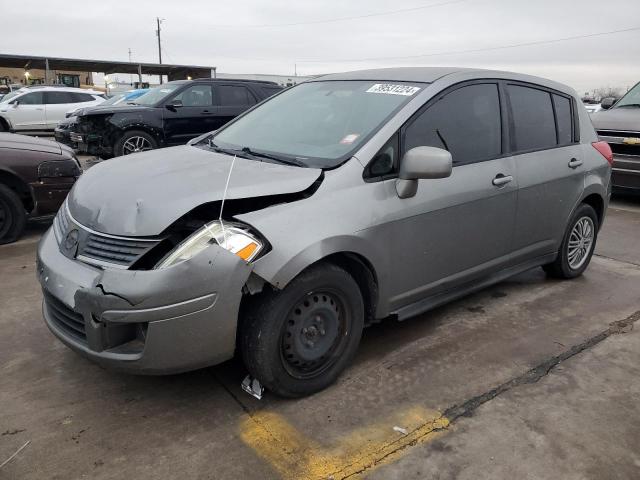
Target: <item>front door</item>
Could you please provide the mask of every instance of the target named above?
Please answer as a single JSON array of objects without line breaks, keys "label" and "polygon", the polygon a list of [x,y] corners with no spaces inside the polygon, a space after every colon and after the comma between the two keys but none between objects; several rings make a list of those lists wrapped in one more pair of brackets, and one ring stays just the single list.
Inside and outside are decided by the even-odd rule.
[{"label": "front door", "polygon": [[456,286],[494,273],[509,264],[511,251],[517,201],[517,182],[513,157],[502,155],[506,148],[504,130],[501,120],[501,108],[498,84],[489,82],[458,86],[431,101],[424,110],[413,117],[402,129],[402,152],[421,145],[443,148],[451,152],[454,164],[452,175],[448,179],[420,180],[416,195],[410,198],[393,200],[398,221],[392,222],[391,250],[394,257],[391,308],[395,310],[433,294],[444,292]]},{"label": "front door", "polygon": [[183,144],[201,134],[218,129],[216,125],[217,107],[214,106],[212,84],[193,84],[169,100],[163,111],[163,117],[165,140],[168,145],[176,145]]},{"label": "front door", "polygon": [[561,241],[570,215],[584,189],[583,153],[575,128],[575,106],[571,97],[527,85],[509,84],[507,89],[511,111],[513,130],[511,138],[519,187],[518,204],[514,242],[514,257],[518,262],[556,252]]},{"label": "front door", "polygon": [[46,128],[45,105],[44,106],[43,92],[39,91],[35,91],[21,96],[10,102],[7,109],[7,113],[15,130],[41,130]]}]

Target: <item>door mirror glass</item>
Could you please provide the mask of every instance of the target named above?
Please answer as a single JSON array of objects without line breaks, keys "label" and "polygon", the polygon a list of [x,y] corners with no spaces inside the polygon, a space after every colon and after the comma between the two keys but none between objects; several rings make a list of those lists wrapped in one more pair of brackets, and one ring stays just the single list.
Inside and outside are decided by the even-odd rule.
[{"label": "door mirror glass", "polygon": [[404,154],[401,163],[396,187],[399,198],[405,198],[412,197],[417,193],[418,179],[432,179],[445,178],[450,176],[452,172],[452,157],[449,151],[435,147],[422,146],[412,148]]},{"label": "door mirror glass", "polygon": [[613,97],[607,97],[601,100],[601,108],[605,110],[609,109],[616,103],[616,99]]}]

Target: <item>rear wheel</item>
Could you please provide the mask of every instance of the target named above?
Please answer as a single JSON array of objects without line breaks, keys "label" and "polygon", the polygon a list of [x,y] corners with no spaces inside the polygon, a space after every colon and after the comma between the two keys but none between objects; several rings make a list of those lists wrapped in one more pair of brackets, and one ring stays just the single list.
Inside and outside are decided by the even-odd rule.
[{"label": "rear wheel", "polygon": [[123,134],[114,145],[114,155],[119,156],[128,155],[134,153],[156,149],[158,146],[157,142],[154,137],[146,132],[138,130],[130,130]]},{"label": "rear wheel", "polygon": [[567,279],[574,278],[582,274],[586,269],[589,264],[594,251],[599,227],[598,218],[594,208],[586,204],[582,204],[576,209],[569,222],[557,257],[554,262],[543,266],[543,268],[547,274],[553,277]]},{"label": "rear wheel", "polygon": [[276,394],[287,397],[299,397],[319,391],[333,383],[355,355],[361,336],[364,320],[364,307],[361,293],[356,281],[345,271],[331,263],[316,266],[301,274],[280,292],[269,291],[252,300],[241,326],[240,345],[244,361],[251,375]]},{"label": "rear wheel", "polygon": [[4,244],[14,242],[21,236],[26,224],[26,212],[20,199],[16,193],[7,186],[0,184],[0,244]]}]

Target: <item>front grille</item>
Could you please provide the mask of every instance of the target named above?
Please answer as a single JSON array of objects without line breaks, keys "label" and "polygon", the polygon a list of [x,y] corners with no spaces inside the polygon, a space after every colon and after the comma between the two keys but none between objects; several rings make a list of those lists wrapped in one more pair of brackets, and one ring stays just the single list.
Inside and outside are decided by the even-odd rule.
[{"label": "front grille", "polygon": [[610,146],[614,154],[636,156],[640,155],[640,145],[632,145],[613,143],[609,143]]},{"label": "front grille", "polygon": [[[131,266],[154,247],[163,239],[156,238],[132,238],[113,236],[90,230],[74,221],[70,216],[65,202],[56,216],[54,223],[54,230],[61,252],[70,258],[75,258],[86,263],[101,266],[111,266],[119,268],[127,268]],[[77,246],[71,244],[67,245],[66,238],[72,230],[76,230]]]},{"label": "front grille", "polygon": [[88,236],[86,242],[83,247],[78,251],[78,257],[86,257],[95,259],[100,261],[118,264],[118,265],[129,266],[134,263],[151,248],[158,243],[146,241],[141,242],[134,239],[114,238],[91,233]]},{"label": "front grille", "polygon": [[80,341],[86,343],[86,337],[85,324],[83,316],[67,306],[62,302],[48,292],[44,292],[44,300],[48,315],[52,323],[61,330]]}]

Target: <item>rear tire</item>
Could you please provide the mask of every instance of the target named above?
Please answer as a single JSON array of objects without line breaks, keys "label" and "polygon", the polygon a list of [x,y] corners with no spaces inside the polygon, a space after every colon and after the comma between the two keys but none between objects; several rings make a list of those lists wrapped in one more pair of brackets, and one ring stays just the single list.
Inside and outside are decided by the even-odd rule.
[{"label": "rear tire", "polygon": [[27,215],[24,207],[20,199],[16,193],[7,186],[0,184],[0,244],[12,243],[17,240],[22,234],[26,225]]},{"label": "rear tire", "polygon": [[113,150],[114,156],[120,156],[156,149],[158,146],[156,139],[148,133],[140,130],[131,130],[126,132],[115,142]]},{"label": "rear tire", "polygon": [[543,266],[546,273],[551,277],[565,279],[570,279],[581,275],[585,271],[589,264],[595,248],[599,228],[598,217],[593,207],[587,204],[581,204],[572,215],[568,223],[558,255],[554,262]]},{"label": "rear tire", "polygon": [[239,336],[240,349],[246,366],[252,376],[257,379],[272,392],[283,397],[301,397],[321,390],[332,384],[351,361],[359,344],[364,323],[364,303],[358,284],[345,270],[332,264],[319,264],[297,276],[283,291],[267,291],[255,298],[251,298],[243,319]]}]

